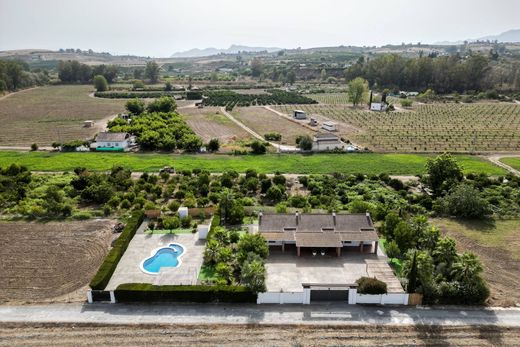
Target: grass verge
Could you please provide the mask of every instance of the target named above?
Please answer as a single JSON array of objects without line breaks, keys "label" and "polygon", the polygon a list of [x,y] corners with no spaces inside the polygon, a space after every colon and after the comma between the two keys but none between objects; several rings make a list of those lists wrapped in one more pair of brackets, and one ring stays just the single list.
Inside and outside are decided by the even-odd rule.
[{"label": "grass verge", "polygon": [[[178,170],[200,168],[213,172],[222,172],[228,170],[234,170],[244,173],[247,169],[254,168],[261,173],[270,173],[278,171],[282,173],[307,174],[324,174],[339,172],[348,174],[355,173],[366,173],[375,174],[386,173],[394,175],[414,175],[424,173],[426,161],[434,155],[406,154],[381,154],[377,153],[357,154],[324,154],[304,155],[300,154],[262,155],[258,156],[250,155],[239,156],[225,155],[184,155],[162,154],[106,153],[57,153],[0,151],[0,167],[5,167],[13,163],[27,166],[30,170],[39,171],[71,171],[77,167],[85,167],[94,171],[102,171],[109,170],[115,165],[121,165],[134,171],[154,172],[165,166],[173,166]],[[455,157],[462,166],[465,172],[484,173],[491,175],[503,175],[506,171],[479,157],[467,155],[456,155]]]}]

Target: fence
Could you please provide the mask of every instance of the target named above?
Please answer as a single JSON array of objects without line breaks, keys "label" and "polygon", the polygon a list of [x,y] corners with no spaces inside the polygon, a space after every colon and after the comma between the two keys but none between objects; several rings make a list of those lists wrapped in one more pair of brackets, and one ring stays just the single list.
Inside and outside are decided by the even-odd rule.
[{"label": "fence", "polygon": [[405,293],[395,293],[375,295],[363,294],[358,293],[356,297],[356,304],[383,304],[404,305],[408,305],[409,298],[409,294]]},{"label": "fence", "polygon": [[257,299],[257,304],[304,304],[304,292],[266,292],[264,293],[259,293]]}]

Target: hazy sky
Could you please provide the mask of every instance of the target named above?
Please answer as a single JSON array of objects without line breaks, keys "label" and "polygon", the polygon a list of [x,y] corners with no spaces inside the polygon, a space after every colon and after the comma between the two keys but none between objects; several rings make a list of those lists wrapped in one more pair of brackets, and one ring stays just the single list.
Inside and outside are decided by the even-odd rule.
[{"label": "hazy sky", "polygon": [[287,48],[347,45],[381,45],[389,43],[420,42],[424,43],[480,37],[505,31],[520,28],[520,0],[377,0],[323,0],[319,1],[289,0],[123,0],[0,0],[0,50],[28,48],[44,48],[48,49],[71,48],[91,49],[119,54],[133,54],[160,57],[168,56],[177,51],[209,47],[226,48],[233,44],[256,46],[271,46]]}]

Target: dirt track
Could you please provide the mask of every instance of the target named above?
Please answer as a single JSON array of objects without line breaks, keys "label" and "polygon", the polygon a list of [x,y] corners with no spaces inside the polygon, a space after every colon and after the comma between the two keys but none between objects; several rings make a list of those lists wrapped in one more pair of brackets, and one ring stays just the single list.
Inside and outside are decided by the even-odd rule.
[{"label": "dirt track", "polygon": [[94,221],[57,223],[30,223],[22,222],[8,223],[4,222],[0,223],[0,238],[1,242],[0,253],[0,302],[19,303],[26,303],[54,301],[84,301],[86,286],[97,270],[108,250],[110,243],[114,236],[111,231],[114,221],[108,220],[98,220]]},{"label": "dirt track", "polygon": [[149,325],[129,326],[36,324],[32,325],[6,324],[0,326],[0,346],[34,346],[38,345],[67,346],[99,346],[103,345],[122,346],[239,346],[353,346],[451,346],[516,346],[520,345],[520,329],[491,327],[453,327],[419,326],[403,327],[368,325],[364,326],[331,327],[303,326],[273,326],[241,325],[233,326],[211,325],[196,326],[184,325]]}]

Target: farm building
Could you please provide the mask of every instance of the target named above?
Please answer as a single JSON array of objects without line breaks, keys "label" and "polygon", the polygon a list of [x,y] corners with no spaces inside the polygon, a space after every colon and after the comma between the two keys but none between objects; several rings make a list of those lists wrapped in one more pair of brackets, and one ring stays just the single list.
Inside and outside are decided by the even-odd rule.
[{"label": "farm building", "polygon": [[329,121],[325,121],[322,125],[322,129],[329,131],[336,131],[337,129],[337,124],[333,122]]},{"label": "farm building", "polygon": [[307,116],[305,112],[301,110],[294,110],[293,113],[293,118],[296,119],[303,120],[307,118]]},{"label": "farm building", "polygon": [[91,149],[95,149],[97,151],[126,151],[134,142],[134,138],[127,133],[122,133],[100,132],[96,137],[96,142],[91,144]]},{"label": "farm building", "polygon": [[333,134],[327,133],[319,133],[314,136],[312,150],[315,151],[322,151],[343,150],[345,147],[345,143],[343,143],[339,137]]},{"label": "farm building", "polygon": [[387,105],[386,103],[382,103],[372,102],[370,105],[370,110],[373,111],[382,111],[380,112],[386,111]]},{"label": "farm building", "polygon": [[[269,248],[269,256],[266,262],[266,292],[258,294],[257,304],[273,303],[308,304],[321,301],[334,301],[348,303],[408,304],[408,296],[388,265],[386,257],[378,247],[378,236],[369,213],[358,214],[265,214],[259,213],[258,232],[265,238]],[[356,281],[362,277],[375,277],[387,283],[388,293],[380,295],[364,295],[358,293]]]},{"label": "farm building", "polygon": [[86,128],[90,128],[94,126],[95,122],[92,120],[86,120],[85,122],[84,120],[83,126]]}]

